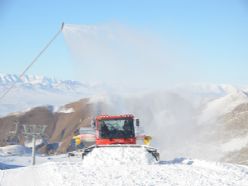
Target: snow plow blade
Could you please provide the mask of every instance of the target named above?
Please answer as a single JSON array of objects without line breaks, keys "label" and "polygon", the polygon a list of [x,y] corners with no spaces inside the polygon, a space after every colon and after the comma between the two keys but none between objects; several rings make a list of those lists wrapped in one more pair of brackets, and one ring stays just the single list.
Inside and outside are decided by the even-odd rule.
[{"label": "snow plow blade", "polygon": [[112,148],[119,147],[138,148],[142,148],[146,149],[146,151],[150,153],[156,160],[157,161],[159,161],[160,158],[159,153],[156,148],[151,147],[146,145],[142,145],[128,144],[116,144],[112,145],[93,145],[88,147],[84,149],[83,148],[82,157],[83,160],[85,156],[91,152],[96,148],[104,148],[108,147]]}]

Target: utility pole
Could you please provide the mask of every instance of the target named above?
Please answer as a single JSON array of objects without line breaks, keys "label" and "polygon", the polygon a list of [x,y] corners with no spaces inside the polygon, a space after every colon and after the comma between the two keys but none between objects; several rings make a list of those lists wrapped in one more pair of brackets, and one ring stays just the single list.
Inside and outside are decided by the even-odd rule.
[{"label": "utility pole", "polygon": [[23,125],[24,131],[24,135],[27,137],[32,137],[32,165],[35,165],[35,161],[36,147],[36,139],[38,138],[42,138],[44,136],[45,130],[47,126],[48,125]]}]

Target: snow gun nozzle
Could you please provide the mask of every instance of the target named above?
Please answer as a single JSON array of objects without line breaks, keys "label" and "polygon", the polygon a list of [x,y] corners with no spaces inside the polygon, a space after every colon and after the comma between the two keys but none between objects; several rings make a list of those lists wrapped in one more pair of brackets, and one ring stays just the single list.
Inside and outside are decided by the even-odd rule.
[{"label": "snow gun nozzle", "polygon": [[64,22],[62,22],[61,29],[59,30],[63,31],[64,26]]}]

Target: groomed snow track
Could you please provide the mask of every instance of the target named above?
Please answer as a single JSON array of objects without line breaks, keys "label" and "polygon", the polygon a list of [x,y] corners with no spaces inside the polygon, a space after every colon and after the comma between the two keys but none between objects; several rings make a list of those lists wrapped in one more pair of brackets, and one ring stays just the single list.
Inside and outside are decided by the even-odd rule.
[{"label": "groomed snow track", "polygon": [[237,165],[203,161],[199,160],[194,160],[182,158],[178,158],[171,161],[155,161],[151,154],[142,148],[96,148],[82,160],[81,157],[76,157],[64,158],[62,162],[55,162],[45,163],[40,165],[14,169],[0,171],[0,186],[12,186],[16,185],[21,186],[56,186],[95,185],[137,185],[139,186],[147,185],[180,186],[211,186],[215,185],[222,186],[248,186],[248,167]]}]

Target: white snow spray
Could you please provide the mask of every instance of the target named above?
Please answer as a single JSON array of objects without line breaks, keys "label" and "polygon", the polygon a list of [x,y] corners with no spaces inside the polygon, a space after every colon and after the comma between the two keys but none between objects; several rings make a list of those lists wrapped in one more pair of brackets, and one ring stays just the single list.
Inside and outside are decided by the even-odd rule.
[{"label": "white snow spray", "polygon": [[[167,53],[171,52],[164,49],[160,43],[153,39],[122,25],[112,24],[107,25],[65,25],[63,31],[65,39],[78,65],[78,71],[80,75],[80,79],[84,81],[102,82],[110,85],[115,88],[110,89],[105,87],[106,92],[101,92],[91,98],[91,102],[100,103],[104,103],[103,112],[107,114],[119,114],[130,113],[141,119],[142,123],[147,134],[153,135],[153,145],[159,149],[163,158],[188,157],[211,159],[217,159],[216,152],[212,148],[205,135],[210,130],[197,123],[196,119],[199,112],[199,107],[195,107],[194,100],[188,100],[183,97],[183,92],[177,93],[173,93],[169,91],[154,91],[155,88],[164,90],[168,84],[166,75],[171,64],[171,62],[175,63],[176,59]],[[96,108],[100,105],[96,103]],[[99,108],[94,109],[99,111]]]},{"label": "white snow spray", "polygon": [[166,75],[170,64],[173,60],[169,50],[158,40],[148,34],[142,34],[131,28],[118,24],[92,25],[73,25],[65,24],[63,31],[65,40],[69,47],[77,64],[77,69],[80,79],[84,81],[97,82],[103,82],[108,84],[120,86],[127,85],[130,87],[140,88],[149,87],[161,87],[160,82],[163,81],[164,86],[167,84],[166,79]]},{"label": "white snow spray", "polygon": [[141,120],[141,125],[147,135],[151,135],[153,139],[151,144],[160,150],[161,158],[164,159],[172,159],[176,157],[186,157],[213,160],[219,160],[222,156],[220,149],[218,149],[218,144],[215,138],[211,135],[216,128],[211,125],[203,125],[198,122],[199,112],[199,107],[195,108],[192,104],[193,100],[189,101],[179,94],[167,91],[156,92],[144,93],[133,95],[120,95],[106,94],[102,96],[91,97],[91,101],[97,103],[104,103],[104,107],[101,108],[103,113],[112,114],[120,114],[131,113]]}]

